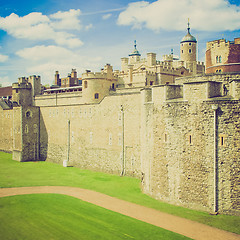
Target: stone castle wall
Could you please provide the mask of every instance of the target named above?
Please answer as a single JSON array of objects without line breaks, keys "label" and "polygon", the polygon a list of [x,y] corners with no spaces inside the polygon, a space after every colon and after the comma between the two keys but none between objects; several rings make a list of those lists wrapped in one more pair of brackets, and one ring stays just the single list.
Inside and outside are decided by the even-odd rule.
[{"label": "stone castle wall", "polygon": [[151,121],[146,121],[147,125],[144,130],[149,134],[147,144],[146,155],[149,155],[149,148],[153,145],[152,155],[144,169],[145,177],[144,191],[149,194],[158,199],[178,205],[205,211],[213,211],[214,181],[213,169],[214,163],[214,146],[213,111],[211,108],[212,104],[218,104],[219,108],[217,111],[217,151],[218,160],[217,165],[217,196],[218,212],[234,212],[239,214],[240,210],[239,199],[240,195],[239,188],[239,161],[240,157],[239,150],[239,140],[235,139],[238,134],[239,128],[239,120],[236,119],[240,109],[239,102],[212,102],[204,101],[198,104],[191,103],[183,101],[178,101],[172,102],[170,101],[163,104],[152,104],[151,109],[147,111],[147,119],[151,119]]},{"label": "stone castle wall", "polygon": [[82,96],[82,92],[74,92],[70,94],[68,93],[61,93],[49,94],[39,95],[35,97],[35,105],[40,107],[47,106],[57,106],[61,105],[63,106],[77,104],[83,104]]},{"label": "stone castle wall", "polygon": [[[68,150],[69,148],[69,164],[75,166],[91,169],[120,174],[123,168],[123,157],[125,162],[126,173],[130,175],[140,175],[140,144],[139,139],[140,127],[139,123],[140,115],[140,94],[136,91],[126,95],[120,93],[113,96],[106,96],[100,104],[90,104],[86,105],[82,104],[65,106],[41,107],[40,126],[41,135],[40,138],[40,154],[42,159],[46,159],[50,161],[61,163],[68,158]],[[121,106],[123,107],[124,115],[124,127],[122,121]],[[124,129],[124,151],[123,148],[123,127]],[[68,123],[70,126],[68,129]]]},{"label": "stone castle wall", "polygon": [[[45,95],[35,97],[35,103],[40,106],[15,107],[11,110],[0,110],[1,118],[0,129],[4,129],[4,136],[1,140],[0,150],[13,151],[13,158],[17,160],[46,160],[62,164],[64,160],[68,160],[68,165],[105,172],[130,175],[141,178],[144,192],[160,200],[182,206],[211,212],[215,210],[214,201],[215,191],[217,196],[217,208],[219,212],[224,213],[240,214],[239,168],[240,150],[240,142],[239,138],[240,124],[239,116],[240,112],[239,80],[238,75],[208,76],[202,76],[201,82],[198,81],[201,77],[185,78],[186,83],[177,85],[161,85],[148,88],[125,88],[113,90],[98,103],[84,104],[81,94],[77,93]],[[217,164],[216,170],[217,174],[216,188],[214,188],[214,115],[213,105],[218,105],[216,130]],[[232,97],[223,97],[222,84],[226,85]],[[68,94],[69,100],[63,104]]]}]

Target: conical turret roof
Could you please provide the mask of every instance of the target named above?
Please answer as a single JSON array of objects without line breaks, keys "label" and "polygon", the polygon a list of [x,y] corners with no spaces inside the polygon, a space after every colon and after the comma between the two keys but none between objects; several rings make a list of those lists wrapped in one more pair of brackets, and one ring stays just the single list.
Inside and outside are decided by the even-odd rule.
[{"label": "conical turret roof", "polygon": [[187,35],[184,36],[181,42],[181,43],[186,42],[197,42],[196,38],[190,34],[190,26],[189,25],[190,25],[188,21],[188,28],[187,27],[188,32]]},{"label": "conical turret roof", "polygon": [[131,56],[141,56],[141,55],[137,49],[136,46],[137,46],[136,43],[136,39],[134,42],[134,49],[132,53],[128,55]]}]

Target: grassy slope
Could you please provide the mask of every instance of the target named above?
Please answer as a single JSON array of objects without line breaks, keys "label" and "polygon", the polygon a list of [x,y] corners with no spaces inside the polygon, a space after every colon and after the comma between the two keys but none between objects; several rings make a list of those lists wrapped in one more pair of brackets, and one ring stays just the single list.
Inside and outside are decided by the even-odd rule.
[{"label": "grassy slope", "polygon": [[34,195],[25,195],[0,198],[0,237],[5,240],[12,239],[36,240],[45,239],[58,240],[65,239],[101,239],[105,240],[136,239],[168,240],[175,239],[190,239],[180,235],[140,221],[99,207],[68,196],[53,194],[36,194]]},{"label": "grassy slope", "polygon": [[140,180],[128,177],[119,177],[119,176],[83,170],[76,168],[64,168],[59,165],[47,162],[32,162],[20,163],[11,160],[11,154],[4,153],[0,152],[0,187],[10,187],[33,186],[71,186],[89,189],[104,193],[108,195],[149,207],[178,216],[190,219],[195,221],[222,229],[240,234],[240,217],[222,215],[212,216],[207,213],[187,209],[160,202],[142,193],[140,187]]}]

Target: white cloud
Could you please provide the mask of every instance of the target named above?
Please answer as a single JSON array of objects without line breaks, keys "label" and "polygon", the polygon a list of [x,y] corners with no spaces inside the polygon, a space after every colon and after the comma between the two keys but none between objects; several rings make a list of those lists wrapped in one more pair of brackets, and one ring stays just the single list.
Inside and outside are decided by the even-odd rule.
[{"label": "white cloud", "polygon": [[93,28],[93,24],[88,24],[90,25],[85,26],[85,30],[87,30],[88,32],[88,30]]},{"label": "white cloud", "polygon": [[[72,9],[67,12],[58,12],[54,14],[49,17],[41,14],[43,13],[34,12],[22,17],[20,17],[14,13],[4,18],[0,16],[0,28],[8,32],[8,34],[16,38],[40,41],[47,40],[53,40],[55,43],[72,48],[78,47],[83,45],[83,42],[74,35],[68,32],[68,30],[79,30],[81,27],[80,21],[78,18],[80,14],[80,10],[74,10]],[[57,31],[60,29],[64,30],[66,31]]]},{"label": "white cloud", "polygon": [[74,10],[76,9],[70,9],[69,11],[65,11],[65,12],[60,11],[54,14],[50,15],[50,18],[53,19],[58,20],[54,22],[51,22],[51,26],[55,29],[76,30],[80,30],[82,26],[81,25],[79,18],[79,17],[81,14],[81,13],[80,9]]},{"label": "white cloud", "polygon": [[0,54],[0,62],[6,62],[8,60],[8,56],[6,55],[4,55]]},{"label": "white cloud", "polygon": [[[4,18],[0,17],[0,28],[6,31],[11,35],[18,38],[23,38],[25,34],[26,29],[27,31],[27,32],[32,29],[33,29],[33,33],[36,28],[40,25],[40,27],[45,25],[42,24],[46,24],[47,27],[48,22],[50,21],[48,17],[43,15],[42,14],[37,12],[33,12],[23,17],[20,17],[14,13]],[[27,33],[26,39],[28,37],[29,37]],[[20,32],[23,31],[23,33]]]},{"label": "white cloud", "polygon": [[55,41],[58,45],[67,46],[70,48],[75,48],[79,47],[83,45],[83,43],[80,39],[76,38],[75,38],[73,34],[61,32],[57,32],[55,35],[55,39],[54,39]]},{"label": "white cloud", "polygon": [[[60,77],[67,77],[67,74],[70,73],[72,68],[74,68],[73,65],[66,63],[58,63],[51,61],[49,61],[49,62],[38,65],[35,65],[28,68],[27,71],[30,74],[28,75],[36,74],[41,76],[41,80],[42,84],[50,84],[50,85],[54,84],[54,77],[55,71],[59,71],[60,75]],[[78,68],[77,71],[79,70]]]},{"label": "white cloud", "polygon": [[40,45],[30,48],[25,48],[16,52],[17,55],[27,60],[36,61],[53,61],[51,60],[58,61],[65,61],[68,59],[72,59],[77,57],[77,55],[72,51],[62,47],[58,46],[51,45],[49,46]]},{"label": "white cloud", "polygon": [[152,3],[145,1],[134,2],[129,4],[127,9],[119,14],[118,25],[129,25],[135,28],[140,28],[145,27],[155,31],[158,31],[162,29],[169,30],[182,30],[186,28],[186,24],[187,18],[190,18],[191,25],[196,30],[214,31],[235,30],[240,29],[239,20],[240,22],[240,7],[231,4],[225,0],[183,0],[179,1],[173,0],[159,0]]},{"label": "white cloud", "polygon": [[105,20],[109,19],[112,15],[111,13],[107,14],[106,14],[102,16],[102,19]]},{"label": "white cloud", "polygon": [[53,84],[54,77],[55,71],[59,71],[61,76],[62,77],[66,77],[69,72],[71,72],[71,68],[76,68],[79,75],[86,69],[99,69],[100,63],[102,59],[98,57],[84,56],[77,52],[67,49],[63,47],[53,45],[49,46],[40,45],[30,48],[25,48],[16,52],[18,56],[24,59],[26,67],[25,72],[29,75],[40,75],[43,83],[44,84],[48,83]]},{"label": "white cloud", "polygon": [[44,84],[50,84],[50,85],[54,83],[54,77],[55,71],[59,71],[60,77],[62,78],[67,77],[68,73],[70,73],[73,68],[76,69],[77,73],[78,73],[78,77],[81,77],[81,74],[87,69],[92,69],[92,67],[97,68],[95,67],[99,67],[99,61],[102,60],[98,58],[96,59],[87,59],[86,57],[87,61],[83,66],[80,61],[76,59],[71,59],[73,60],[62,62],[64,61],[52,61],[50,60],[44,63],[38,64],[28,67],[26,71],[27,71],[29,75],[40,75],[42,80],[43,85]]}]

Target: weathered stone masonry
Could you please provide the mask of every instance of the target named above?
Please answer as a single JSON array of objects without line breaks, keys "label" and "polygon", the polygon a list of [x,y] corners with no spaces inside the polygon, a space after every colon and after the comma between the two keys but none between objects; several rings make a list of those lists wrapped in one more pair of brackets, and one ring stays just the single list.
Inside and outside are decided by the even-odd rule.
[{"label": "weathered stone masonry", "polygon": [[[212,212],[217,211],[223,213],[239,214],[240,210],[239,172],[240,146],[240,115],[239,74],[231,75],[205,76],[179,79],[175,82],[183,82],[178,85],[161,85],[143,88],[120,88],[112,91],[97,103],[85,104],[82,94],[70,93],[72,103],[63,104],[67,94],[59,94],[49,101],[49,96],[39,95],[34,98],[35,106],[25,105],[19,105],[6,109],[0,108],[2,135],[0,149],[6,151],[13,152],[13,159],[20,161],[41,160],[53,161],[61,164],[68,159],[68,165],[105,172],[141,177],[143,181],[143,191],[160,200],[186,207]],[[214,111],[216,111],[216,149],[214,145]],[[223,87],[224,83],[228,89],[227,95],[224,95]],[[217,106],[217,110],[213,110],[213,106]],[[214,161],[216,157],[216,168]]]},{"label": "weathered stone masonry", "polygon": [[[215,209],[220,212],[239,213],[239,150],[240,146],[239,137],[239,100],[232,100],[225,98],[209,98],[202,99],[204,95],[212,94],[218,97],[222,88],[215,87],[211,90],[207,84],[193,82],[191,87],[187,86],[183,86],[183,92],[188,93],[187,88],[191,89],[191,96],[183,96],[181,99],[181,94],[175,98],[160,100],[162,96],[172,95],[165,92],[172,86],[161,86],[152,88],[152,98],[145,103],[144,109],[146,116],[144,116],[144,128],[142,128],[146,137],[144,144],[147,146],[143,150],[147,156],[144,168],[145,178],[144,191],[157,198],[175,204],[197,209],[212,211]],[[214,111],[211,106],[217,106],[216,139],[216,153],[217,157],[216,178],[216,183],[214,175]],[[214,205],[214,196],[216,196],[216,202]],[[205,85],[204,89],[198,85]],[[149,93],[149,90],[145,89],[144,91]]]}]

